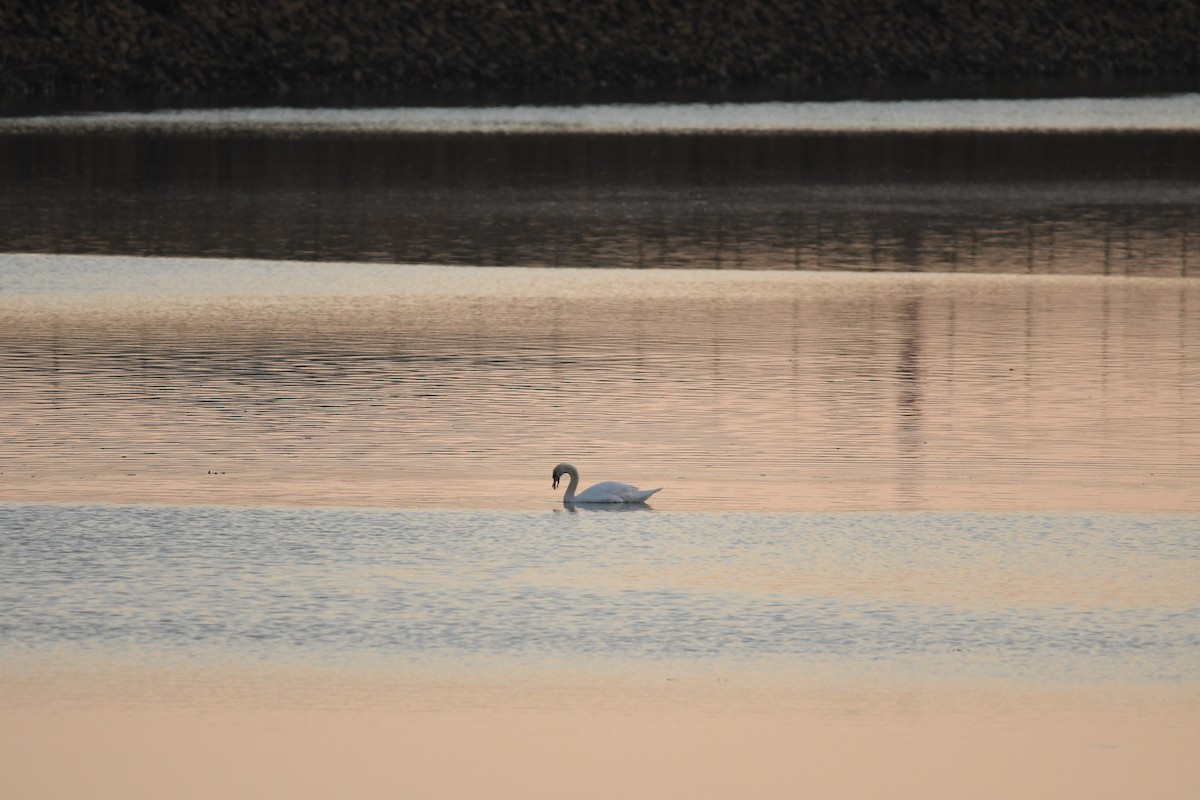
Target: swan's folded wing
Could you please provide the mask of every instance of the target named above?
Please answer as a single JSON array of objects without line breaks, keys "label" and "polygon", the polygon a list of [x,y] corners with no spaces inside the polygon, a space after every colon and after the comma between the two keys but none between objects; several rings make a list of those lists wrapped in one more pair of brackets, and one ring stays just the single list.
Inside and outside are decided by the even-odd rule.
[{"label": "swan's folded wing", "polygon": [[613,481],[606,481],[592,486],[580,494],[575,496],[574,503],[601,502],[618,503],[625,502],[641,502],[660,489],[646,490],[640,490],[635,486],[625,483]]}]

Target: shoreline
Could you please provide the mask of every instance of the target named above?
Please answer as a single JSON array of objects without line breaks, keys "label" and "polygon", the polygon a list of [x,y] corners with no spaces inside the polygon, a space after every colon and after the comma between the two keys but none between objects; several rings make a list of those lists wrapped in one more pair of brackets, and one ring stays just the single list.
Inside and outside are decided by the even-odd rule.
[{"label": "shoreline", "polygon": [[267,8],[255,3],[183,4],[145,0],[80,0],[48,7],[34,5],[0,15],[0,33],[7,45],[5,94],[11,97],[55,97],[143,93],[181,96],[215,92],[271,94],[323,92],[507,93],[580,94],[615,91],[690,91],[773,90],[805,95],[823,91],[878,92],[881,87],[923,87],[926,94],[960,86],[975,92],[997,85],[1045,82],[1195,81],[1200,75],[1200,16],[1193,7],[1170,4],[1152,9],[1118,0],[1087,4],[1007,2],[971,7],[949,0],[924,3],[863,2],[852,10],[835,4],[751,2],[735,5],[667,0],[566,6],[553,2],[508,5],[469,0],[380,4],[353,0],[332,6],[307,0]]}]

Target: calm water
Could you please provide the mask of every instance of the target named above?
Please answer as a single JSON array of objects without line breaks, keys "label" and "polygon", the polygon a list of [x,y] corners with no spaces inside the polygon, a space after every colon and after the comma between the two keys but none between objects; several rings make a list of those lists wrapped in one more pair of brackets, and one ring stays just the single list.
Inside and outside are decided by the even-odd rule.
[{"label": "calm water", "polygon": [[537,508],[554,501],[548,473],[562,459],[577,463],[585,481],[613,478],[667,488],[655,503],[686,510],[860,510],[871,509],[1200,511],[1200,354],[1195,347],[1200,285],[1191,280],[1015,276],[460,268],[45,256],[0,256],[0,342],[3,348],[5,446],[0,497],[11,500],[107,500]]},{"label": "calm water", "polygon": [[[1200,646],[1200,298],[1193,227],[1200,209],[1200,125],[1192,95],[1151,102],[754,107],[735,125],[727,108],[409,112],[217,112],[53,118],[0,124],[0,664],[189,661],[530,669],[545,663],[626,671],[666,663],[700,669],[940,683],[1196,686]],[[636,514],[569,512],[550,488],[550,468],[563,459],[579,465],[584,483],[613,478],[665,489]]]}]

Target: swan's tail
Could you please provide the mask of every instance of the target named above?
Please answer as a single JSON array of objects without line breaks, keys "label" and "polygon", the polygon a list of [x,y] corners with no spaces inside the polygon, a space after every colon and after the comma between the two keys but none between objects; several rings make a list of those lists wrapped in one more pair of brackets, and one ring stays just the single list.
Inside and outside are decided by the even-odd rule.
[{"label": "swan's tail", "polygon": [[636,493],[634,502],[642,502],[648,499],[652,495],[662,490],[661,487],[653,489],[643,490]]}]

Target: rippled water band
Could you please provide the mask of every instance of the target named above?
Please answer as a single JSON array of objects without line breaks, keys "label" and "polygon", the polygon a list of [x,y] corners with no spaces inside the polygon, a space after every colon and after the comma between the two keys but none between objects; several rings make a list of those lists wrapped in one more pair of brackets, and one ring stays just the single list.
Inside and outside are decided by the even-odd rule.
[{"label": "rippled water band", "polygon": [[0,505],[0,658],[60,650],[166,659],[177,653],[214,654],[225,661],[339,663],[364,658],[405,663],[444,659],[567,660],[579,664],[616,659],[628,665],[680,659],[734,669],[747,662],[782,663],[803,675],[835,665],[860,675],[885,666],[891,678],[1157,683],[1200,679],[1200,608],[1193,579],[1197,565],[1194,516],[1145,515],[839,514],[602,514]]}]

